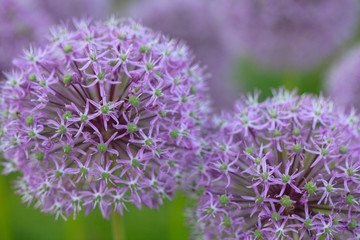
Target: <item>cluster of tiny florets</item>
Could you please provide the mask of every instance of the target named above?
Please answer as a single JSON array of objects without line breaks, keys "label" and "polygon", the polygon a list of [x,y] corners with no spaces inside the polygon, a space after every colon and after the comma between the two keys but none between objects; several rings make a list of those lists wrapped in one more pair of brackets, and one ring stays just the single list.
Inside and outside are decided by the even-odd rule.
[{"label": "cluster of tiny florets", "polygon": [[358,16],[358,0],[333,1],[323,0],[294,0],[290,1],[286,0],[225,0],[216,5],[216,9],[223,9],[222,17],[224,21],[223,26],[229,30],[224,32],[223,37],[228,46],[230,46],[234,52],[240,52],[248,55],[263,66],[283,70],[288,68],[295,69],[307,69],[311,68],[327,59],[336,49],[352,36],[356,28]]},{"label": "cluster of tiny florets", "polygon": [[308,95],[298,96],[293,92],[288,92],[281,89],[264,102],[257,102],[258,94],[252,95],[236,104],[234,113],[216,122],[198,156],[199,161],[192,166],[199,175],[194,190],[199,195],[199,203],[195,207],[197,212],[192,214],[204,228],[206,239],[358,239],[360,232],[360,188],[359,184],[360,158],[359,118],[354,113],[344,114],[337,110],[329,99]]},{"label": "cluster of tiny florets", "polygon": [[31,48],[25,51],[22,57],[15,60],[13,71],[7,72],[1,88],[0,126],[0,151],[4,152],[4,173],[20,172],[21,176],[16,183],[17,193],[23,196],[23,201],[41,208],[43,212],[55,214],[64,218],[73,213],[74,217],[83,209],[88,213],[98,206],[104,217],[109,217],[112,210],[122,213],[127,204],[133,204],[140,208],[142,204],[155,209],[163,198],[170,197],[181,178],[185,153],[193,148],[193,144],[208,108],[202,68],[192,63],[192,58],[187,47],[181,43],[163,36],[131,20],[111,18],[109,20],[93,24],[86,20],[74,21],[74,26],[57,26],[51,32],[51,41],[42,48]]}]

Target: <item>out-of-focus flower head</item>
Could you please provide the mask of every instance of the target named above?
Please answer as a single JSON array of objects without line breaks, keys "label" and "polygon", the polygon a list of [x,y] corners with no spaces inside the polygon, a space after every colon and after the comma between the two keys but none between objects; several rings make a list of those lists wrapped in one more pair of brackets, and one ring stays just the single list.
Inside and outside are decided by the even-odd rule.
[{"label": "out-of-focus flower head", "polygon": [[140,19],[155,30],[160,31],[169,36],[184,40],[192,49],[199,60],[208,66],[208,72],[212,75],[209,79],[210,89],[210,93],[214,101],[214,106],[218,109],[231,108],[233,102],[236,98],[237,92],[232,85],[230,79],[232,76],[231,55],[227,52],[221,37],[222,31],[216,23],[216,18],[212,15],[211,4],[206,0],[174,0],[170,1],[166,0],[138,0],[131,4],[124,14],[130,14],[131,17],[135,17]]},{"label": "out-of-focus flower head", "polygon": [[54,17],[57,21],[62,20],[66,20],[75,17],[90,17],[94,19],[102,17],[109,11],[112,0],[53,0],[36,0],[41,2],[43,8]]},{"label": "out-of-focus flower head", "polygon": [[354,106],[358,109],[360,108],[360,100],[359,96],[360,88],[360,46],[357,46],[349,51],[340,61],[336,62],[330,70],[328,74],[327,79],[324,86],[327,90],[328,95],[334,100],[337,104],[349,109]]},{"label": "out-of-focus flower head", "polygon": [[112,210],[122,213],[127,204],[133,204],[140,208],[143,204],[154,209],[165,199],[172,196],[174,188],[181,179],[186,156],[194,147],[199,129],[209,110],[204,81],[203,69],[195,64],[187,46],[153,31],[131,20],[110,17],[107,21],[94,24],[87,20],[74,21],[74,26],[59,26],[52,29],[50,42],[42,48],[29,48],[22,57],[14,61],[14,69],[6,73],[1,92],[0,118],[1,132],[1,141],[0,150],[8,160],[4,164],[4,174],[19,171],[22,175],[16,183],[17,193],[23,196],[23,202],[33,203],[44,212],[64,217],[73,213],[74,217],[84,208],[87,214],[98,206],[104,217],[108,218]]},{"label": "out-of-focus flower head", "polygon": [[205,230],[206,239],[355,239],[360,233],[360,193],[359,180],[360,174],[359,117],[353,113],[347,114],[337,111],[332,102],[327,99],[310,95],[297,96],[295,92],[290,92],[280,89],[264,102],[258,102],[258,94],[250,95],[235,106],[235,112],[214,123],[213,134],[209,134],[206,145],[199,151],[197,164],[193,164],[194,176],[198,176],[194,190],[199,196],[197,210],[193,215]]},{"label": "out-of-focus flower head", "polygon": [[234,52],[241,52],[248,55],[263,66],[279,70],[294,69],[306,69],[311,68],[320,63],[328,57],[351,36],[354,31],[358,18],[358,2],[355,0],[333,1],[323,0],[269,0],[227,0],[225,1],[218,1],[214,5],[218,14],[218,9],[222,9],[222,14],[219,14],[222,19],[222,25],[229,30],[223,33],[224,40]]},{"label": "out-of-focus flower head", "polygon": [[0,60],[0,71],[8,70],[11,66],[11,59],[20,54],[23,48],[35,43],[38,44],[42,43],[46,39],[42,36],[47,33],[50,26],[58,22],[65,21],[72,17],[89,16],[93,18],[102,17],[107,11],[110,4],[110,0],[60,0],[0,0],[0,27],[1,31],[0,40],[0,49],[1,53]]},{"label": "out-of-focus flower head", "polygon": [[23,0],[0,0],[0,27],[1,31],[0,38],[0,50],[1,54],[0,59],[0,72],[10,67],[11,65],[11,59],[17,54],[21,53],[23,47],[28,45],[32,42],[38,41],[48,29],[51,23],[52,23],[50,15],[35,3],[31,1]]}]

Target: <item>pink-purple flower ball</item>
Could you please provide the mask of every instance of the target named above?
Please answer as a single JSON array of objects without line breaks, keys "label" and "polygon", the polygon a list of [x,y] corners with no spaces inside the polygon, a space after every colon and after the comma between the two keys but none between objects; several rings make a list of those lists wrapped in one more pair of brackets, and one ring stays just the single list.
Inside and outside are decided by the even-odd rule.
[{"label": "pink-purple flower ball", "polygon": [[280,70],[293,69],[297,70],[302,69],[309,69],[319,64],[325,60],[341,45],[353,35],[358,19],[358,0],[333,1],[323,0],[262,0],[226,0],[224,1],[218,1],[215,5],[216,10],[222,9],[221,17],[223,21],[222,25],[227,29],[222,36],[229,47],[235,52],[240,52],[247,55],[265,67]]},{"label": "pink-purple flower ball", "polygon": [[359,110],[360,106],[360,100],[359,96],[360,88],[360,46],[356,46],[356,47],[350,50],[349,52],[333,65],[329,72],[326,80],[324,84],[328,95],[332,98],[335,103],[349,110],[353,107]]},{"label": "pink-purple flower ball", "polygon": [[202,66],[193,63],[193,58],[187,46],[153,31],[131,20],[111,17],[106,21],[93,24],[86,20],[74,21],[74,26],[58,26],[51,31],[52,38],[44,47],[27,49],[22,57],[14,61],[13,69],[6,73],[1,89],[0,121],[1,131],[0,151],[4,152],[4,173],[20,172],[21,176],[16,182],[17,193],[21,195],[24,203],[33,203],[44,212],[65,218],[71,214],[75,216],[84,209],[87,214],[99,206],[104,218],[108,218],[112,210],[122,214],[127,204],[134,204],[139,208],[143,205],[156,209],[166,198],[170,198],[181,179],[187,152],[191,152],[201,124],[209,110]]},{"label": "pink-purple flower ball", "polygon": [[250,95],[237,103],[234,112],[223,117],[221,121],[216,121],[198,158],[198,164],[193,164],[194,176],[198,176],[195,189],[199,196],[199,202],[192,216],[200,224],[195,224],[194,228],[202,228],[206,239],[349,239],[357,239],[360,233],[360,180],[360,152],[359,117],[352,112],[348,114],[338,111],[331,101],[321,96],[305,95],[298,96],[295,92],[290,92],[280,89],[274,95],[263,102],[258,102],[258,94]]}]

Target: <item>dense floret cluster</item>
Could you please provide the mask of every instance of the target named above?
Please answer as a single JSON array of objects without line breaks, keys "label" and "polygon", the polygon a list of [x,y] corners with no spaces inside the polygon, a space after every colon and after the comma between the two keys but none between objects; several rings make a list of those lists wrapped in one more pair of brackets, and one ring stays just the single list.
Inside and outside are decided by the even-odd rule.
[{"label": "dense floret cluster", "polygon": [[252,58],[266,67],[283,70],[288,68],[295,69],[306,69],[310,68],[326,59],[337,48],[345,42],[354,32],[358,17],[358,1],[354,0],[335,1],[321,0],[244,0],[240,1],[236,0],[220,1],[215,6],[216,10],[223,8],[223,14],[219,15],[224,19],[222,26],[229,29],[223,33],[225,43],[235,52],[241,52],[247,54]]},{"label": "dense floret cluster", "polygon": [[[198,175],[197,193],[200,197],[196,213],[191,213],[205,230],[206,239],[357,239],[360,235],[360,218],[359,214],[360,188],[359,184],[360,160],[359,117],[354,114],[344,114],[333,106],[332,102],[327,99],[310,95],[297,96],[295,92],[288,92],[281,89],[262,103],[258,101],[258,94],[251,95],[235,105],[235,112],[219,121],[215,121],[214,127],[198,156],[199,162],[193,166]],[[196,224],[195,229],[201,226]]]},{"label": "dense floret cluster", "polygon": [[157,33],[129,19],[117,19],[112,17],[106,21],[93,24],[86,20],[74,21],[74,26],[59,26],[53,29],[51,42],[40,48],[29,48],[21,58],[15,60],[13,70],[7,73],[1,88],[0,127],[0,149],[7,160],[4,164],[4,173],[20,172],[21,176],[16,183],[17,193],[23,196],[23,202],[33,203],[44,211],[64,218],[73,213],[74,217],[84,208],[87,214],[98,206],[104,217],[109,217],[112,210],[122,213],[127,204],[133,204],[140,208],[142,204],[155,209],[163,198],[171,197],[177,182],[181,180],[186,152],[191,151],[203,120],[208,111],[208,100],[205,93],[206,87],[203,81],[203,69],[194,63],[187,46]]}]

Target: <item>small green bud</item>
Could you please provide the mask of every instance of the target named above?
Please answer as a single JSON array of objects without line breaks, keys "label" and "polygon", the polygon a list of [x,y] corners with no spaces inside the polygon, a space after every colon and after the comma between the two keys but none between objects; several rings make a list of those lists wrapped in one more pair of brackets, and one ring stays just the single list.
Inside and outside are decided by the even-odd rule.
[{"label": "small green bud", "polygon": [[191,85],[190,89],[190,93],[193,94],[195,94],[197,91],[196,87],[193,85]]},{"label": "small green bud", "polygon": [[311,181],[307,183],[306,183],[304,187],[305,189],[305,191],[306,189],[308,193],[311,194],[315,193],[317,189],[317,186]]},{"label": "small green bud", "polygon": [[63,146],[63,150],[65,154],[70,154],[72,149],[72,146],[68,144],[67,144]]},{"label": "small green bud", "polygon": [[144,45],[140,47],[139,50],[141,53],[149,53],[150,51],[150,49],[146,46]]},{"label": "small green bud", "polygon": [[264,199],[261,195],[257,195],[259,196],[256,196],[255,201],[256,204],[262,203],[264,200]]},{"label": "small green bud", "polygon": [[258,230],[255,230],[253,235],[255,239],[260,239],[264,236],[263,235],[260,230],[256,229]]},{"label": "small green bud", "polygon": [[72,75],[64,75],[64,79],[63,80],[64,84],[70,84],[72,81]]},{"label": "small green bud", "polygon": [[198,196],[204,195],[202,194],[205,192],[205,188],[201,186],[199,188],[198,186],[197,193]]},{"label": "small green bud", "polygon": [[280,214],[279,214],[276,212],[275,211],[272,215],[272,219],[275,221],[279,221],[281,218]]},{"label": "small green bud", "polygon": [[154,145],[153,144],[153,142],[151,138],[149,138],[145,140],[145,144],[148,146]]},{"label": "small green bud", "polygon": [[111,61],[110,60],[109,65],[113,67],[117,65],[118,61]]},{"label": "small green bud", "polygon": [[222,163],[220,166],[220,170],[225,171],[229,168],[228,167],[225,163]]},{"label": "small green bud", "polygon": [[354,197],[352,195],[348,195],[345,199],[345,203],[349,205],[352,205],[356,202]]},{"label": "small green bud", "polygon": [[82,167],[81,169],[80,167],[80,171],[81,175],[85,175],[89,172],[88,171],[86,168]]},{"label": "small green bud", "polygon": [[105,180],[110,178],[111,174],[107,172],[103,172],[102,175],[102,179],[104,179]]},{"label": "small green bud", "polygon": [[34,124],[34,120],[32,115],[29,115],[26,119],[25,123],[26,121],[26,125],[30,126]]},{"label": "small green bud", "polygon": [[298,129],[294,129],[293,131],[293,135],[296,136],[296,137],[300,135],[300,130]]},{"label": "small green bud", "polygon": [[186,103],[188,101],[188,97],[187,96],[183,96],[182,101],[182,103]]},{"label": "small green bud", "polygon": [[339,149],[339,153],[344,154],[348,153],[347,152],[347,148],[344,146],[340,146]]},{"label": "small green bud", "polygon": [[101,106],[100,109],[100,110],[102,113],[103,114],[107,114],[110,110],[108,106],[106,104],[105,106]]},{"label": "small green bud", "polygon": [[291,179],[289,175],[285,174],[283,175],[282,176],[282,180],[284,183],[288,183],[290,180]]},{"label": "small green bud", "polygon": [[166,117],[166,111],[164,111],[160,110],[159,113],[161,117]]},{"label": "small green bud", "polygon": [[28,132],[28,136],[32,138],[36,136],[35,132],[32,130],[31,130]]},{"label": "small green bud", "polygon": [[327,185],[326,188],[327,193],[328,192],[332,192],[333,190],[333,186],[331,185]]},{"label": "small green bud", "polygon": [[290,207],[292,205],[290,197],[286,195],[284,195],[280,200],[280,204],[283,206]]},{"label": "small green bud", "polygon": [[45,155],[45,153],[43,152],[37,152],[36,151],[35,156],[38,161],[42,161],[44,159]]},{"label": "small green bud", "polygon": [[107,150],[107,145],[105,144],[98,144],[97,149],[100,151],[98,152],[105,153]]},{"label": "small green bud", "polygon": [[63,119],[65,120],[73,118],[73,116],[71,112],[72,111],[66,111],[63,115]]},{"label": "small green bud", "polygon": [[120,33],[118,36],[118,38],[122,40],[126,39],[126,35],[124,33]]},{"label": "small green bud", "polygon": [[86,115],[81,115],[80,120],[81,122],[85,122],[88,118],[88,116]]},{"label": "small green bud", "polygon": [[304,222],[304,227],[309,229],[313,227],[313,223],[312,223],[311,219],[306,219]]},{"label": "small green bud", "polygon": [[60,178],[63,174],[63,172],[57,171],[55,173],[56,178]]},{"label": "small green bud", "polygon": [[221,195],[220,200],[220,204],[224,205],[222,204],[228,204],[229,202],[229,200],[227,196],[225,195]]},{"label": "small green bud", "polygon": [[30,74],[28,80],[29,78],[29,81],[35,82],[37,79],[35,74]]},{"label": "small green bud", "polygon": [[245,151],[247,153],[250,155],[253,155],[253,148],[251,147],[247,147]]},{"label": "small green bud", "polygon": [[172,130],[170,133],[170,136],[173,138],[178,138],[179,134],[179,130],[175,129],[176,130]]},{"label": "small green bud", "polygon": [[292,150],[297,153],[300,153],[302,151],[302,147],[298,144],[294,144],[292,147]]},{"label": "small green bud", "polygon": [[130,123],[127,125],[127,129],[129,133],[131,133],[136,132],[138,128],[136,124],[132,123]]},{"label": "small green bud", "polygon": [[222,222],[224,226],[229,227],[231,226],[231,221],[229,217],[227,217],[222,221],[224,222]]},{"label": "small green bud", "polygon": [[132,167],[138,167],[140,164],[139,160],[137,159],[132,159],[131,162]]},{"label": "small green bud", "polygon": [[65,134],[67,132],[67,128],[63,125],[60,125],[58,129],[58,133],[63,134]]},{"label": "small green bud", "polygon": [[73,51],[73,46],[71,45],[66,45],[63,49],[65,53],[68,53]]},{"label": "small green bud", "polygon": [[355,229],[357,226],[357,221],[356,220],[352,220],[348,223],[348,227],[352,229]]},{"label": "small green bud", "polygon": [[157,89],[155,90],[155,94],[158,98],[162,93],[162,91],[160,89]]},{"label": "small green bud", "polygon": [[97,55],[94,53],[93,53],[89,55],[89,57],[91,61],[96,61],[97,59]]},{"label": "small green bud", "polygon": [[136,96],[132,96],[129,98],[129,102],[134,106],[138,106],[139,104],[139,98]]}]

